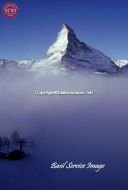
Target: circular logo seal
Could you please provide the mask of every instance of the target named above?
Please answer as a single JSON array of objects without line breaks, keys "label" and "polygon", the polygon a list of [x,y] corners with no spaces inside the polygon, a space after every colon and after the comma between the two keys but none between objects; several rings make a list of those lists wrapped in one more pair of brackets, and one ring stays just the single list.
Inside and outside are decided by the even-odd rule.
[{"label": "circular logo seal", "polygon": [[13,18],[17,16],[19,11],[19,9],[17,5],[15,3],[9,2],[10,3],[6,3],[3,8],[3,15],[8,18]]}]

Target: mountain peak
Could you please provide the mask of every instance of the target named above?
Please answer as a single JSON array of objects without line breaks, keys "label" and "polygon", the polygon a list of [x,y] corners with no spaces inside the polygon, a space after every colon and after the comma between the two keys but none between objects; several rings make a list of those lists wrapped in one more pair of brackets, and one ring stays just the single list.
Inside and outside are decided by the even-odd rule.
[{"label": "mountain peak", "polygon": [[75,38],[76,38],[76,36],[73,29],[68,25],[67,24],[63,24],[63,25],[58,35],[58,38],[62,36],[60,34],[66,35],[66,36],[68,39],[68,41],[71,36]]},{"label": "mountain peak", "polygon": [[76,36],[73,30],[69,25],[65,24],[64,23],[59,33],[58,34],[56,41],[54,42],[52,46],[50,46],[50,48],[48,50],[47,55],[50,55],[56,52],[62,51],[61,52],[61,54],[64,54],[66,51],[69,43],[72,41],[72,42],[76,40]]},{"label": "mountain peak", "polygon": [[74,70],[81,69],[92,70],[98,72],[105,72],[110,73],[117,72],[118,68],[111,59],[98,50],[80,41],[79,40],[76,36],[73,30],[69,25],[65,24],[64,23],[58,35],[56,41],[50,47],[47,52],[47,54],[44,59],[40,62],[36,64],[36,67],[45,67],[49,66],[51,68],[61,67],[68,69],[76,69]]},{"label": "mountain peak", "polygon": [[119,67],[121,68],[127,66],[128,66],[128,60],[118,60],[114,63]]},{"label": "mountain peak", "polygon": [[52,44],[48,50],[47,55],[50,55],[54,53],[55,51],[58,52],[61,50],[61,52],[62,52],[64,53],[67,47],[68,41],[68,35],[71,30],[72,33],[72,31],[68,25],[67,24],[63,24],[62,28],[58,34],[57,38],[53,45]]},{"label": "mountain peak", "polygon": [[73,29],[67,24],[63,24],[63,25],[61,30],[65,29],[74,33]]}]

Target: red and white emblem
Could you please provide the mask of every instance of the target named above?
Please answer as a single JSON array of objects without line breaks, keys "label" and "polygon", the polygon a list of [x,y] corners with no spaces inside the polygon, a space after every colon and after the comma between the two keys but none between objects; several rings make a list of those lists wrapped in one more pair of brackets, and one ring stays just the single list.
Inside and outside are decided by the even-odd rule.
[{"label": "red and white emblem", "polygon": [[3,8],[3,15],[8,18],[13,18],[17,16],[19,11],[19,9],[17,5],[15,3],[9,2],[10,3],[6,3]]}]

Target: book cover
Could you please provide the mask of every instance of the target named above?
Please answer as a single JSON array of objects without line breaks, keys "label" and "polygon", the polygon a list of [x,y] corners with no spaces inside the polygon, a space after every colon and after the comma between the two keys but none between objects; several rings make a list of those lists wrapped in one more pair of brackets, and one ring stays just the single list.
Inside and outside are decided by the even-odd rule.
[{"label": "book cover", "polygon": [[61,0],[29,0],[25,1],[21,0],[10,1],[2,0],[0,2],[0,190],[128,190],[127,164],[128,152],[127,146],[128,142],[128,120],[127,116],[128,110],[128,91],[127,87],[128,75],[128,57],[127,52],[128,46],[127,41],[128,29],[127,25],[128,9],[128,2],[125,0],[121,1],[99,0],[77,0],[73,1]]}]

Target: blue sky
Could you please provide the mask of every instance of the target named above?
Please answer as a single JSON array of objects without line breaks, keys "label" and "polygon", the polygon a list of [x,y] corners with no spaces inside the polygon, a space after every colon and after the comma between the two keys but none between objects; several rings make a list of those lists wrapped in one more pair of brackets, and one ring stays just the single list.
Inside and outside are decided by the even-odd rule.
[{"label": "blue sky", "polygon": [[5,18],[2,14],[2,8],[4,4],[9,1],[0,0],[0,58],[5,58],[15,60],[20,60],[24,59],[29,58],[37,59],[42,57],[46,52],[49,46],[53,43],[56,38],[57,34],[61,27],[63,23],[69,24],[74,30],[80,40],[100,50],[104,53],[109,56],[114,60],[119,59],[128,59],[128,17],[128,0],[62,0],[16,0],[12,1],[18,4],[20,12],[18,16],[14,19],[9,19]]}]

